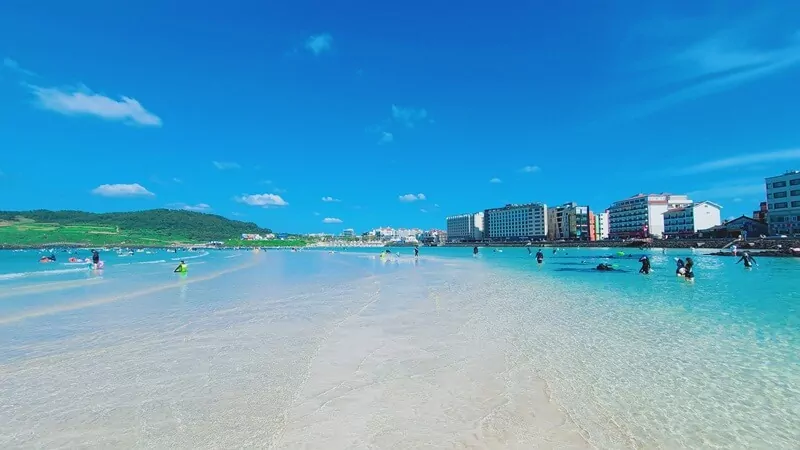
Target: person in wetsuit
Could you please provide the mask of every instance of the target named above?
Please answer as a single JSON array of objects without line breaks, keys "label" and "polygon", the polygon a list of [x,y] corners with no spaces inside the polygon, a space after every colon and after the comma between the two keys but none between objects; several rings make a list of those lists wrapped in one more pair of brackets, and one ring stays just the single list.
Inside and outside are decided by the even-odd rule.
[{"label": "person in wetsuit", "polygon": [[747,269],[752,268],[753,264],[756,263],[755,259],[748,253],[750,252],[744,252],[740,259],[737,263],[744,262],[744,267]]},{"label": "person in wetsuit", "polygon": [[596,268],[596,270],[601,271],[613,271],[614,269],[611,264],[605,263],[600,263]]},{"label": "person in wetsuit", "polygon": [[543,262],[543,258],[544,258],[543,252],[539,249],[536,254],[537,263],[540,264]]},{"label": "person in wetsuit", "polygon": [[99,254],[97,250],[92,250],[92,261],[95,265],[99,263],[100,262],[100,258]]},{"label": "person in wetsuit", "polygon": [[649,274],[651,270],[651,264],[649,259],[647,256],[643,256],[638,260],[640,261],[642,265],[640,269],[639,273],[644,274]]},{"label": "person in wetsuit", "polygon": [[473,249],[473,256],[477,256],[479,252],[479,250],[477,246],[476,245]]},{"label": "person in wetsuit", "polygon": [[419,250],[418,246],[415,246],[414,249],[414,257],[418,257],[419,255]]},{"label": "person in wetsuit", "polygon": [[680,275],[681,273],[681,269],[685,269],[685,265],[683,260],[679,258],[679,259],[676,260],[677,269],[676,267],[676,274]]}]

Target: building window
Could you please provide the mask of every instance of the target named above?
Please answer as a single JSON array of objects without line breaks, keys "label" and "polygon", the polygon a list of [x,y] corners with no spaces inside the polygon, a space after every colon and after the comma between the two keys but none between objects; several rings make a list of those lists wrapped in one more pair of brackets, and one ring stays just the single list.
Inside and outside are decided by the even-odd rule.
[{"label": "building window", "polygon": [[800,196],[800,190],[792,190],[790,194],[792,196]]},{"label": "building window", "polygon": [[774,194],[774,198],[783,198],[787,197],[787,195],[786,191],[783,191],[779,192],[775,192]]},{"label": "building window", "polygon": [[788,207],[788,206],[787,202],[780,202],[774,204],[774,209],[783,209]]},{"label": "building window", "polygon": [[792,201],[791,203],[791,207],[795,208],[796,207],[800,207],[800,201]]},{"label": "building window", "polygon": [[790,180],[790,185],[794,186],[799,185],[800,185],[800,178],[798,178]]},{"label": "building window", "polygon": [[786,181],[780,181],[778,182],[774,182],[772,185],[773,188],[781,188],[786,186]]}]

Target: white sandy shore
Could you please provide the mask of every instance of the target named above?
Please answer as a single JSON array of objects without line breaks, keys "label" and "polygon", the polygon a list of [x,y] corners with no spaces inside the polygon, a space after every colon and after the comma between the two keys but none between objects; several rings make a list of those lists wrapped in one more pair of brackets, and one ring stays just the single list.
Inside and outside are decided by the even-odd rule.
[{"label": "white sandy shore", "polygon": [[[499,338],[500,318],[482,305],[479,293],[486,281],[480,271],[459,266],[445,269],[441,266],[418,267],[340,283],[270,286],[267,293],[203,309],[170,309],[157,319],[136,319],[134,304],[122,307],[132,314],[129,326],[69,339],[59,354],[19,360],[0,368],[0,447],[5,448],[315,448],[503,448],[584,448],[588,446],[573,422],[549,399],[545,383],[534,376],[530,363],[509,340]],[[147,294],[175,302],[159,289]]]}]

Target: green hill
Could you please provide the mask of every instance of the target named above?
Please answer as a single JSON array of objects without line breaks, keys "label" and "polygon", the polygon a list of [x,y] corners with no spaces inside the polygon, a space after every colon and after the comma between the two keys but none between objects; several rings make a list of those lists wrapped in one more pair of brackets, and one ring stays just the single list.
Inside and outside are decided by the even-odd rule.
[{"label": "green hill", "polygon": [[136,212],[96,213],[77,211],[54,211],[44,210],[22,211],[0,211],[0,245],[11,246],[41,245],[48,243],[68,243],[94,245],[169,245],[175,243],[202,243],[210,241],[226,241],[237,239],[244,233],[269,234],[271,230],[260,227],[254,223],[231,220],[218,215],[180,210],[157,209]]}]

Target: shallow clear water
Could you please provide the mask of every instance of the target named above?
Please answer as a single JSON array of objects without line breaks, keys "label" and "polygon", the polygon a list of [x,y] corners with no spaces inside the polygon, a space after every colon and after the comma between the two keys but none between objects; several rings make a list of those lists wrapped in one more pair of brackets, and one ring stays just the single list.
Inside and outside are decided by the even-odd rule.
[{"label": "shallow clear water", "polygon": [[[488,448],[793,448],[800,439],[800,290],[796,289],[800,260],[758,258],[758,268],[746,271],[732,259],[682,251],[652,252],[654,274],[639,276],[637,257],[606,258],[619,250],[545,250],[545,262],[540,267],[525,249],[484,250],[474,259],[469,248],[423,249],[419,262],[404,248],[398,260],[385,261],[355,252],[217,252],[193,254],[188,277],[171,274],[175,255],[163,253],[108,259],[102,274],[87,270],[42,274],[34,252],[0,253],[0,445],[4,447],[226,447],[248,445],[281,448],[437,448],[454,446]],[[674,257],[695,258],[695,283],[674,276]],[[590,270],[602,261],[615,263],[620,272],[605,273]]]}]

